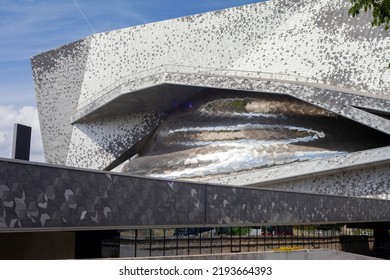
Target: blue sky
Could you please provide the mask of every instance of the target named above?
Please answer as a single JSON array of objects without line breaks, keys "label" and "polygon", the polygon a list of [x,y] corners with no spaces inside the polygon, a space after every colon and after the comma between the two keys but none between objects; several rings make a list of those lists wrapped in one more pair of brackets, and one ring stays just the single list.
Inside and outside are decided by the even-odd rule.
[{"label": "blue sky", "polygon": [[157,21],[236,6],[259,2],[259,0],[122,0],[8,0],[0,0],[0,119],[0,157],[10,157],[11,150],[13,123],[18,122],[33,126],[32,148],[31,161],[43,161],[42,149],[32,78],[30,62],[30,58],[40,52],[49,50],[92,34],[96,32],[102,32]]}]

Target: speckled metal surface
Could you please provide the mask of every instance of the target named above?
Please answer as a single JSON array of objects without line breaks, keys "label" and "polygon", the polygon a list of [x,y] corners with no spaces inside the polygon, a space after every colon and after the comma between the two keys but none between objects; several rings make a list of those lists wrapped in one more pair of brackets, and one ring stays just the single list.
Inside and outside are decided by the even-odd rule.
[{"label": "speckled metal surface", "polygon": [[104,169],[110,163],[127,151],[131,147],[155,130],[162,120],[161,114],[157,112],[155,113],[142,113],[122,115],[84,123],[75,124],[73,130],[66,162],[66,165],[70,166],[87,167],[93,169]]},{"label": "speckled metal surface", "polygon": [[[336,173],[353,168],[357,169],[390,160],[390,148],[388,145],[387,147],[351,153],[332,158],[322,159],[299,163],[293,163],[288,165],[266,168],[240,174],[233,174],[217,177],[213,179],[207,179],[207,181],[211,183],[233,185],[251,185],[264,186],[275,181],[291,181],[297,178],[311,178],[314,183],[317,178],[318,174],[329,174]],[[333,190],[342,189],[346,188],[345,184],[339,185],[335,183],[331,189],[326,189],[330,195]],[[364,182],[365,178],[359,176],[353,180],[358,179],[361,183],[363,185],[368,182]],[[311,191],[309,185],[306,185],[308,193]],[[368,195],[369,191],[365,193],[360,193],[361,196]],[[351,183],[349,187],[353,186]]]},{"label": "speckled metal surface", "polygon": [[[306,224],[345,222],[390,221],[390,201],[339,196],[318,195],[251,188],[225,186],[135,177],[112,173],[60,167],[41,164],[33,164],[21,161],[0,159],[0,232],[35,231],[57,231],[105,229],[118,229],[152,227],[199,226],[230,226],[241,225]],[[388,168],[389,162],[376,168]]]},{"label": "speckled metal surface", "polygon": [[69,115],[73,113],[77,105],[79,98],[85,70],[91,38],[88,38],[69,44],[58,49],[47,52],[43,55],[38,55],[31,60],[32,65],[35,88],[37,99],[37,104],[46,162],[60,164],[65,164],[71,136],[72,132],[72,127],[69,123]]},{"label": "speckled metal surface", "polygon": [[[91,114],[103,107],[109,109],[111,101],[123,96],[132,95],[131,93],[147,88],[164,84],[179,84],[185,86],[199,86],[262,92],[270,92],[288,94],[320,106],[325,106],[331,108],[337,105],[347,105],[387,112],[389,114],[390,103],[390,99],[385,97],[377,98],[373,95],[345,88],[320,84],[318,80],[304,78],[289,75],[247,71],[213,69],[197,67],[167,65],[163,65],[150,71],[150,76],[142,78],[138,78],[133,75],[120,80],[116,83],[114,88],[109,87],[99,95],[90,99],[82,106],[70,116],[71,123],[82,121]],[[155,75],[154,71],[160,72]],[[141,73],[145,76],[145,71]],[[145,95],[149,94],[146,90]]]},{"label": "speckled metal surface", "polygon": [[373,166],[369,169],[365,169],[363,166],[353,171],[346,171],[342,170],[336,171],[331,174],[316,175],[313,177],[297,179],[290,179],[289,182],[280,182],[276,185],[258,184],[259,187],[285,191],[337,195],[359,197],[365,197],[390,200],[390,182],[389,178],[390,170],[390,162],[387,165]]},{"label": "speckled metal surface", "polygon": [[[386,69],[390,36],[380,28],[373,28],[370,23],[371,19],[364,14],[354,19],[347,15],[349,2],[345,0],[299,0],[295,1],[275,0],[118,30],[94,35],[75,43],[38,55],[32,59],[33,73],[37,96],[46,157],[48,162],[93,168],[107,167],[118,152],[110,142],[113,129],[101,129],[100,122],[83,120],[76,117],[109,105],[111,100],[121,95],[169,82],[187,85],[282,93],[291,95],[389,134],[390,125],[381,118],[349,106],[364,107],[368,99],[355,98],[354,94],[372,96],[369,106],[387,111],[390,88],[390,72]],[[133,142],[123,134],[137,130],[147,131],[150,126],[149,121],[141,122],[137,119],[110,122],[118,131],[129,124],[124,133],[115,138],[117,146],[125,146]],[[199,68],[203,73],[197,74],[182,65],[191,65]],[[85,152],[82,143],[96,143]],[[161,65],[171,65],[169,71],[161,71]],[[79,154],[83,154],[84,160],[72,159]],[[78,119],[77,125],[73,128],[70,123]],[[99,131],[99,137],[95,138],[92,131]],[[334,92],[334,86],[341,89]],[[348,95],[343,93],[354,91]]]}]

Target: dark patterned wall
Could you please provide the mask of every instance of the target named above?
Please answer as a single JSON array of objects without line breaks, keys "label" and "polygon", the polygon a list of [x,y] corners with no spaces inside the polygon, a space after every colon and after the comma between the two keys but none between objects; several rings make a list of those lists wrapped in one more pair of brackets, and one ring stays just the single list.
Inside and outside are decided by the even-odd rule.
[{"label": "dark patterned wall", "polygon": [[25,230],[65,230],[118,229],[167,226],[236,225],[245,224],[283,224],[339,222],[390,221],[390,201],[287,192],[259,189],[168,181],[128,176],[112,173],[89,171],[2,159],[0,163],[0,232]]}]

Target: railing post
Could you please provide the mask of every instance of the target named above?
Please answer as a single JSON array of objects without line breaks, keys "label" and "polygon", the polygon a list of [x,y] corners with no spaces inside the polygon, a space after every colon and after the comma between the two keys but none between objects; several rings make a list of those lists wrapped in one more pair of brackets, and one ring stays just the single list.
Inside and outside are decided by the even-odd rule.
[{"label": "railing post", "polygon": [[223,252],[223,235],[224,234],[220,233],[220,238],[221,244],[220,242],[221,246],[221,255]]},{"label": "railing post", "polygon": [[242,232],[242,227],[239,227],[239,252],[241,252],[242,240],[242,233],[241,230]]},{"label": "railing post", "polygon": [[199,235],[199,252],[201,255],[202,251],[202,232],[200,232]]},{"label": "railing post", "polygon": [[215,230],[211,230],[211,234],[210,245],[210,254],[213,254],[213,231]]},{"label": "railing post", "polygon": [[149,256],[152,256],[152,229],[149,229]]},{"label": "railing post", "polygon": [[135,230],[135,234],[134,249],[134,256],[136,259],[137,255],[137,250],[138,234],[138,229]]},{"label": "railing post", "polygon": [[232,254],[233,250],[233,239],[232,232],[232,228],[230,228],[230,240],[231,250],[230,250]]},{"label": "railing post", "polygon": [[190,254],[190,237],[191,236],[187,235],[187,250],[189,256]]},{"label": "railing post", "polygon": [[248,228],[248,252],[252,251],[251,250],[250,242],[251,234],[250,236],[251,232],[251,228],[249,226]]},{"label": "railing post", "polygon": [[164,227],[163,232],[163,256],[165,256],[165,251],[166,247],[165,249],[166,243],[166,230]]},{"label": "railing post", "polygon": [[178,238],[179,234],[177,233],[180,231],[176,231],[176,257],[178,254]]}]

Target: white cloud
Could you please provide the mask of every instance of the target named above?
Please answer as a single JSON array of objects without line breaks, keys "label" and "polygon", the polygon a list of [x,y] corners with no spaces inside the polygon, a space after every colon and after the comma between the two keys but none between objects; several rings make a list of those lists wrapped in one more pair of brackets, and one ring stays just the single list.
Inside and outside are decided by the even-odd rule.
[{"label": "white cloud", "polygon": [[11,158],[13,137],[14,124],[18,123],[32,127],[31,152],[30,156],[30,160],[33,161],[44,162],[43,150],[41,136],[40,128],[37,109],[31,106],[25,106],[20,109],[17,109],[13,106],[0,106],[0,157]]}]

